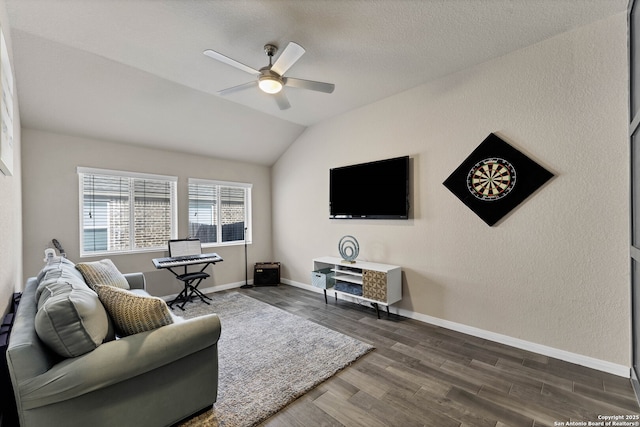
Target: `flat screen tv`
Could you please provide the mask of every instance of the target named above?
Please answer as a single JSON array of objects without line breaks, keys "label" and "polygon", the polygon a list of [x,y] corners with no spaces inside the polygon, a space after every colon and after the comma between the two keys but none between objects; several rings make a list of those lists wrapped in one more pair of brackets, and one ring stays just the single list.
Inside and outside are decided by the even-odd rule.
[{"label": "flat screen tv", "polygon": [[335,168],[330,169],[330,219],[408,219],[409,209],[409,156],[395,158]]}]

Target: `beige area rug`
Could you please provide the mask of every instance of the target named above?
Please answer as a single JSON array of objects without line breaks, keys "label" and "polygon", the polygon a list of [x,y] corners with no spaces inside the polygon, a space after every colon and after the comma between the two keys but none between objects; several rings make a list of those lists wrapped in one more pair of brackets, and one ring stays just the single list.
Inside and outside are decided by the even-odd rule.
[{"label": "beige area rug", "polygon": [[218,399],[212,409],[180,424],[180,427],[206,426],[223,427],[245,427],[257,425],[297,398],[373,349],[372,346],[237,292],[210,295],[213,299],[210,306],[199,301],[188,303],[183,314],[176,310],[176,314],[189,318],[209,313],[218,313],[222,326],[221,338],[218,343],[219,363]]}]

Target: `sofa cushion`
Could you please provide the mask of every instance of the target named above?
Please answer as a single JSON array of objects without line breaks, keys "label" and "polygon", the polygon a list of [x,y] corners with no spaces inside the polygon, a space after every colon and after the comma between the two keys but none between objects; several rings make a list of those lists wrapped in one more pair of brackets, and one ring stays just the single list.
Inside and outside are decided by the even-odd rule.
[{"label": "sofa cushion", "polygon": [[75,266],[82,274],[88,286],[95,290],[95,285],[107,285],[125,289],[130,289],[128,282],[124,276],[116,267],[110,259],[104,259],[99,261],[83,263],[79,263]]},{"label": "sofa cushion", "polygon": [[53,259],[49,260],[39,273],[37,277],[37,283],[40,283],[48,271],[64,269],[67,270],[73,274],[77,274],[78,277],[82,278],[82,275],[75,268],[75,264],[71,261],[66,258],[62,257],[54,257]]},{"label": "sofa cushion", "polygon": [[[63,276],[60,271],[56,274],[51,270],[45,276],[38,289],[40,296],[37,300],[38,308],[35,318],[35,327],[38,337],[53,351],[63,357],[74,357],[79,356],[95,349],[103,342],[108,333],[109,325],[107,314],[96,293],[90,289],[80,280]],[[61,276],[57,278],[48,276]]]},{"label": "sofa cushion", "polygon": [[125,336],[147,331],[152,330],[173,323],[173,320],[169,309],[165,301],[160,298],[134,293],[130,291],[111,286],[101,285],[96,285],[96,290],[100,299],[114,323],[116,331],[120,336]]},{"label": "sofa cushion", "polygon": [[62,265],[55,268],[48,269],[40,281],[36,290],[36,301],[39,302],[43,293],[47,288],[46,287],[59,282],[62,283],[72,283],[82,285],[88,289],[81,274],[73,267],[70,268],[64,265]]}]

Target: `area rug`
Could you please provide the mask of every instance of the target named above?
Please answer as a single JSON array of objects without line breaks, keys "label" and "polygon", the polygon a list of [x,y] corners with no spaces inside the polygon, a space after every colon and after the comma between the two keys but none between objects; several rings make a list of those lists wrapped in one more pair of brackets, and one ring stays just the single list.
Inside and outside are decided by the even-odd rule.
[{"label": "area rug", "polygon": [[217,313],[221,320],[222,332],[218,343],[219,371],[218,399],[212,409],[180,424],[179,427],[247,427],[256,425],[373,349],[372,346],[237,292],[212,294],[211,306],[196,301],[186,304],[184,313],[176,313],[187,319],[209,313]]}]

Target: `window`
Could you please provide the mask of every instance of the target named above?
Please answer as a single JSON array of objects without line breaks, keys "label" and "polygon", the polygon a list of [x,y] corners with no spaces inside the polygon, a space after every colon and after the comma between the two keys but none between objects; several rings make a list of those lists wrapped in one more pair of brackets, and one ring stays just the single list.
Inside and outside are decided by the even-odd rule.
[{"label": "window", "polygon": [[123,253],[166,249],[168,240],[177,237],[176,216],[176,177],[86,168],[78,167],[80,197],[80,256],[86,256],[110,253]]},{"label": "window", "polygon": [[251,242],[251,184],[193,179],[189,179],[188,183],[189,201],[189,237],[199,238],[201,243],[209,246],[229,244],[244,242],[246,233],[246,241]]}]

